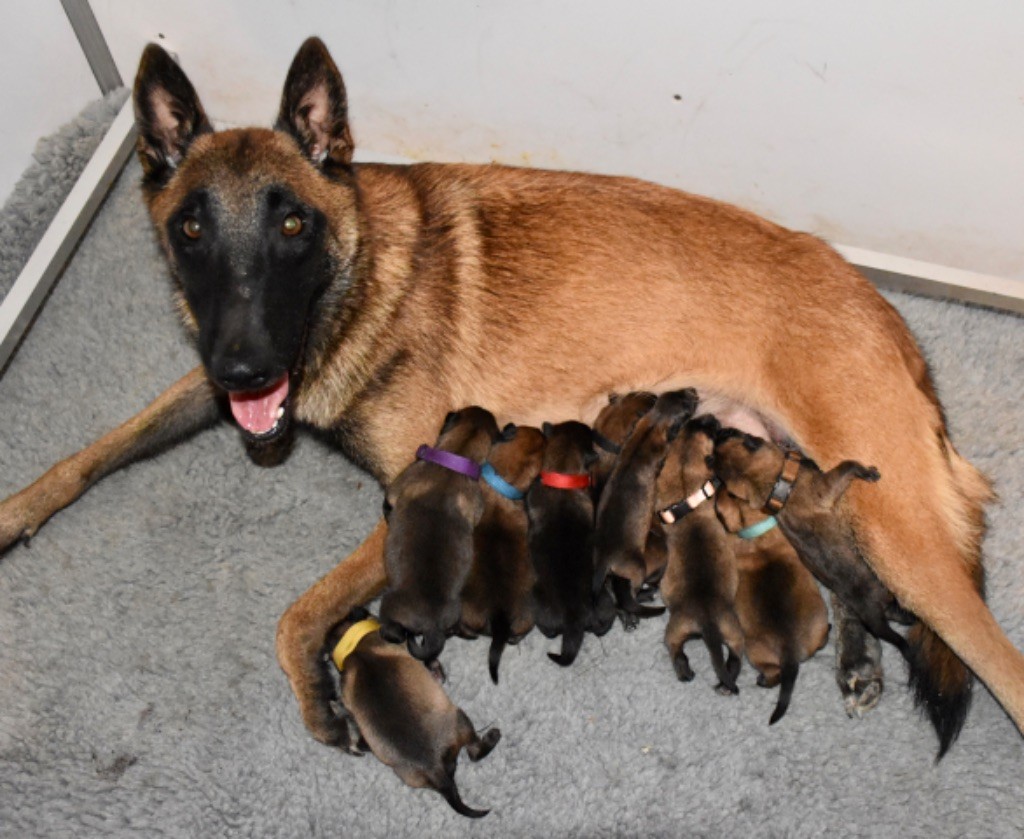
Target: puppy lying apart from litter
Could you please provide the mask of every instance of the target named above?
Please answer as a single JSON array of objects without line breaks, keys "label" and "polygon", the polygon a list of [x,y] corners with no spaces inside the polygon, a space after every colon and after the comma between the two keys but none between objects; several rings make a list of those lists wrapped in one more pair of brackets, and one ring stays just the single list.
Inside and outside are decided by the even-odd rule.
[{"label": "puppy lying apart from litter", "polygon": [[827,473],[795,451],[786,452],[771,442],[727,428],[717,437],[713,460],[715,472],[731,496],[775,518],[782,532],[795,549],[801,561],[821,583],[834,592],[875,636],[892,644],[910,661],[909,647],[905,639],[889,625],[886,613],[895,600],[862,557],[849,522],[842,515],[837,505],[854,479],[875,483],[880,477],[878,471],[854,461],[844,461]]},{"label": "puppy lying apart from litter", "polygon": [[492,446],[482,470],[483,513],[474,533],[474,563],[462,593],[462,614],[458,633],[466,639],[489,634],[492,639],[488,659],[491,678],[497,685],[499,661],[507,643],[516,643],[533,628],[532,593],[535,577],[527,540],[528,522],[524,501],[526,492],[539,473],[545,445],[544,436],[539,429],[508,424]]},{"label": "puppy lying apart from litter", "polygon": [[379,634],[379,625],[365,610],[357,609],[328,635],[328,649],[340,675],[338,694],[345,718],[351,730],[349,751],[358,755],[367,748],[383,763],[392,768],[402,781],[414,788],[430,788],[438,791],[459,814],[472,818],[484,817],[489,811],[470,808],[462,800],[454,779],[458,755],[464,747],[473,762],[486,757],[500,740],[501,730],[492,727],[481,736],[477,734],[468,716],[447,697],[434,672],[409,654],[404,647],[384,641]]},{"label": "puppy lying apart from litter", "polygon": [[638,422],[626,442],[602,491],[597,510],[595,540],[596,585],[603,585],[605,576],[610,577],[618,608],[624,612],[624,627],[634,629],[638,619],[664,613],[662,608],[640,606],[636,598],[637,592],[651,575],[644,559],[654,510],[657,476],[663,465],[669,445],[685,422],[693,415],[698,403],[696,390],[690,388],[663,394]]},{"label": "puppy lying apart from litter", "polygon": [[595,592],[593,584],[595,577],[593,542],[594,505],[590,492],[590,468],[596,460],[591,429],[582,423],[570,421],[553,426],[546,422],[543,427],[546,444],[540,475],[527,493],[526,506],[529,522],[529,550],[536,576],[533,596],[536,627],[548,638],[562,634],[561,654],[548,653],[550,659],[562,666],[569,666],[576,658],[587,630],[602,636],[614,624],[615,610],[611,596],[602,584]]},{"label": "puppy lying apart from litter", "polygon": [[[740,669],[745,640],[735,609],[737,573],[731,538],[716,516],[713,503],[717,485],[709,464],[719,424],[714,417],[706,415],[689,421],[671,444],[657,483],[657,511],[664,525],[668,562],[661,584],[661,596],[670,614],[664,637],[676,674],[681,681],[691,681],[695,676],[684,650],[685,642],[698,637],[703,638],[719,681],[716,690],[726,695],[738,693],[736,678]],[[723,657],[723,644],[728,652],[728,658]]]},{"label": "puppy lying apart from litter", "polygon": [[499,432],[492,413],[476,406],[448,414],[434,447],[423,445],[416,451],[416,459],[387,487],[384,506],[388,527],[385,545],[385,562],[388,585],[381,602],[381,637],[398,644],[408,640],[409,651],[424,662],[435,659],[442,651],[448,634],[456,628],[460,617],[462,589],[473,565],[473,535],[484,509],[483,497],[479,482],[481,466]]},{"label": "puppy lying apart from litter", "polygon": [[827,641],[829,630],[827,609],[814,578],[801,562],[791,544],[769,517],[722,491],[714,500],[718,514],[729,530],[737,535],[729,537],[738,569],[736,609],[745,639],[747,659],[759,673],[757,684],[768,689],[780,685],[779,697],[768,724],[773,725],[783,717],[789,706],[801,663],[815,654]]}]

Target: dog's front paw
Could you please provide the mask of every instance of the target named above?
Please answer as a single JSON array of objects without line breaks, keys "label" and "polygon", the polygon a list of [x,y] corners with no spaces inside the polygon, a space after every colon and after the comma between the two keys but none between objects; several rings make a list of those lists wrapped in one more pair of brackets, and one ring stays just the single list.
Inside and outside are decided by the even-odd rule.
[{"label": "dog's front paw", "polygon": [[27,502],[24,491],[0,503],[0,554],[20,542],[27,545],[38,529],[46,519],[46,515],[33,515],[33,505]]},{"label": "dog's front paw", "polygon": [[626,612],[621,612],[619,616],[623,627],[624,631],[629,632],[635,631],[639,625],[639,618],[637,615]]}]

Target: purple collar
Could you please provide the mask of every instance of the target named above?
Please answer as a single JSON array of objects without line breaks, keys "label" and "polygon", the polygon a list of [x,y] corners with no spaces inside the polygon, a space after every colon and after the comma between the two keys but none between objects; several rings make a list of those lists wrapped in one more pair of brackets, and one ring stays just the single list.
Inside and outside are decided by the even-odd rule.
[{"label": "purple collar", "polygon": [[426,445],[421,445],[416,452],[416,459],[433,463],[468,477],[474,480],[479,480],[481,473],[481,466],[474,461],[468,458]]}]

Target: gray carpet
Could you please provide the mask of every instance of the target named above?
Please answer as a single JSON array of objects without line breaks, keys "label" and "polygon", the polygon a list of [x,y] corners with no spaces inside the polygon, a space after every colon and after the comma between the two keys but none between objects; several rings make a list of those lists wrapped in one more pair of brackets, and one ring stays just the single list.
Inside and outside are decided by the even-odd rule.
[{"label": "gray carpet", "polygon": [[[303,436],[289,462],[273,470],[251,465],[234,429],[224,426],[109,478],[45,526],[31,543],[0,558],[0,837],[184,836],[543,836],[1021,836],[1024,832],[1024,741],[987,692],[980,688],[963,734],[943,763],[933,766],[936,737],[910,706],[902,663],[889,651],[889,687],[878,708],[862,721],[847,720],[832,678],[832,645],[802,668],[791,710],[779,726],[766,727],[776,696],[756,688],[750,667],[742,672],[738,699],[716,696],[706,655],[694,646],[695,683],[678,684],[661,643],[662,620],[647,621],[637,632],[587,640],[576,666],[564,672],[543,655],[555,646],[535,633],[506,655],[499,688],[486,677],[486,644],[451,641],[444,654],[450,693],[478,725],[500,725],[505,739],[482,764],[460,763],[459,782],[466,802],[494,810],[478,824],[459,818],[434,793],[410,790],[371,757],[352,759],[315,743],[305,733],[273,651],[276,620],[287,605],[367,534],[380,508],[381,490],[340,455]],[[135,161],[123,174],[0,385],[0,496],[6,496],[137,410],[197,361],[170,309],[167,279],[141,204]],[[1018,647],[1024,647],[1024,434],[1024,319],[962,306],[894,295],[934,366],[958,446],[994,478],[1003,502],[993,507],[986,552],[991,607]],[[0,279],[27,254],[34,228],[92,144],[67,139],[92,134],[114,113],[109,103],[96,106],[74,127],[46,145],[0,218]]]}]

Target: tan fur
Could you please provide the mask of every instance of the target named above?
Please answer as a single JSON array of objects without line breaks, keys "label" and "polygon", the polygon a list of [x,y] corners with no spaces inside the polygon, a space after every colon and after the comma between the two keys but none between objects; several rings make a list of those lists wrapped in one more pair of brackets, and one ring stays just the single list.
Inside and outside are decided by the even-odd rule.
[{"label": "tan fur", "polygon": [[[978,593],[983,504],[992,497],[987,483],[950,445],[939,405],[914,340],[897,312],[838,254],[813,236],[791,232],[736,207],[637,180],[493,166],[423,164],[407,167],[360,165],[336,182],[320,176],[291,139],[268,131],[247,129],[199,137],[166,188],[150,198],[152,219],[161,235],[176,201],[194,184],[219,189],[244,201],[246,187],[277,178],[328,214],[334,231],[333,252],[350,270],[353,286],[332,312],[335,341],[317,348],[295,399],[296,418],[316,427],[343,431],[347,447],[384,483],[395,477],[420,442],[430,438],[447,411],[465,404],[486,405],[500,422],[593,421],[610,392],[696,387],[735,401],[786,433],[826,470],[845,458],[874,464],[884,476],[876,486],[852,486],[847,497],[859,540],[880,579],[984,680],[1020,728],[1024,731],[1024,658],[1000,629]],[[323,638],[338,616],[373,596],[384,582],[382,524],[361,547],[288,609],[278,628],[278,654],[311,731],[324,737],[324,716],[314,688]],[[29,493],[47,506],[38,514],[13,499],[0,507],[0,532],[14,538],[76,495],[58,471]],[[400,350],[406,360],[394,381],[374,382],[383,365]]]}]

